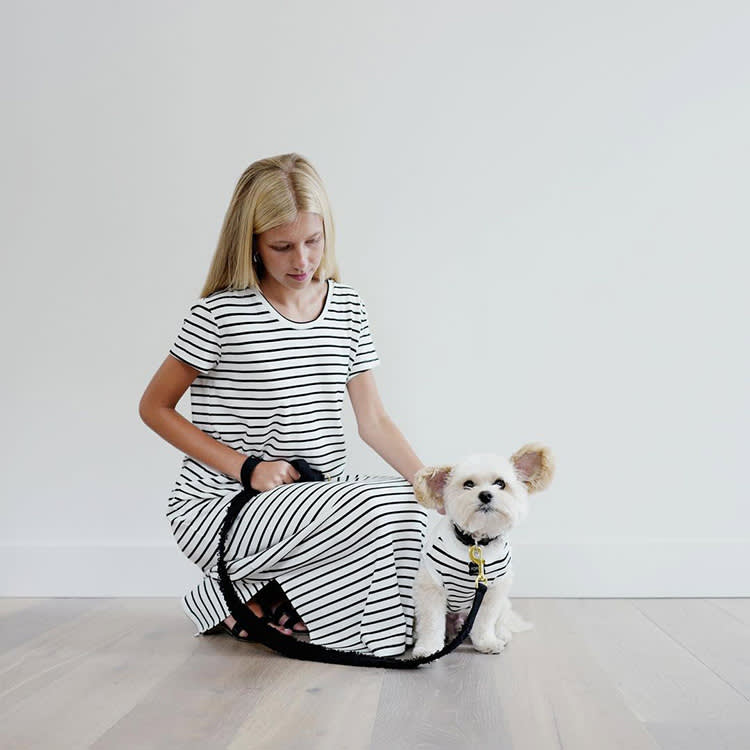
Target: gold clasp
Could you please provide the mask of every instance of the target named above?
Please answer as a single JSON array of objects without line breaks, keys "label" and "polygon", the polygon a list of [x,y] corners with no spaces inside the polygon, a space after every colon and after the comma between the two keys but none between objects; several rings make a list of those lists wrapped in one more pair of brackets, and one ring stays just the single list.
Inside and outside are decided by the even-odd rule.
[{"label": "gold clasp", "polygon": [[475,581],[475,587],[477,589],[480,581],[487,585],[488,581],[484,573],[484,560],[481,547],[475,544],[469,547],[469,554],[470,560],[478,566],[479,573],[478,574]]}]

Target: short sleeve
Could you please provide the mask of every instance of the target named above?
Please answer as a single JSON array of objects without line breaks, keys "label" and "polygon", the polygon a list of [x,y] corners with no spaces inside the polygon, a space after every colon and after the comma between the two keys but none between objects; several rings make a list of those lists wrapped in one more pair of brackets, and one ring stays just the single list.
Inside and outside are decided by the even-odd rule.
[{"label": "short sleeve", "polygon": [[369,320],[365,303],[360,297],[360,321],[357,346],[353,360],[350,366],[347,378],[347,383],[354,376],[360,373],[373,368],[380,364],[380,360],[375,347],[369,324]]},{"label": "short sleeve", "polygon": [[217,365],[220,359],[221,350],[219,330],[212,314],[204,300],[200,299],[192,305],[168,353],[194,368],[204,375]]}]

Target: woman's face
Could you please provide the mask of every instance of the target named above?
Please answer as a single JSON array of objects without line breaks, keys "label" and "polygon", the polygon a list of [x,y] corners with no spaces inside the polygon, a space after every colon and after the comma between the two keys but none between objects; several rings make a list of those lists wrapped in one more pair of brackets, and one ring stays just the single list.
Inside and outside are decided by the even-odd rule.
[{"label": "woman's face", "polygon": [[[275,227],[257,235],[256,249],[266,270],[266,275],[262,280],[267,283],[270,279],[289,289],[299,290],[308,286],[322,259],[324,248],[323,221],[319,215],[311,212],[299,212],[295,221]],[[305,278],[299,279],[294,277],[303,274]]]}]

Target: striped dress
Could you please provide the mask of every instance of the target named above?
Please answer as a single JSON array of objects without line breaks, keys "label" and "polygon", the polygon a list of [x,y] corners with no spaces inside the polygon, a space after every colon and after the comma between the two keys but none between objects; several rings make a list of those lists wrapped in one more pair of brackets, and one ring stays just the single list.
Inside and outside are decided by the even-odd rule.
[{"label": "striped dress", "polygon": [[[348,381],[380,363],[370,330],[365,302],[351,286],[328,279],[324,308],[313,322],[295,322],[279,313],[258,289],[220,290],[195,302],[182,322],[169,353],[200,372],[189,388],[192,422],[209,435],[242,453],[269,461],[302,458],[326,475],[326,481],[286,483],[255,495],[243,509],[227,535],[225,561],[238,595],[246,602],[273,579],[277,581],[308,628],[310,641],[329,647],[384,656],[402,654],[413,642],[414,606],[412,592],[427,524],[427,512],[417,503],[411,484],[401,476],[381,476],[345,473],[347,456],[341,415]],[[181,599],[183,608],[200,635],[230,615],[219,589],[216,561],[218,532],[231,499],[243,489],[237,480],[185,455],[165,512],[179,549],[204,572],[201,581]]]},{"label": "striped dress", "polygon": [[[476,591],[475,585],[477,573],[470,571],[469,547],[461,542],[454,534],[449,520],[443,517],[438,524],[430,527],[421,556],[422,563],[437,584],[444,588],[447,598],[446,607],[449,612],[457,612],[471,609]],[[484,573],[489,586],[500,577],[509,572],[511,564],[511,550],[509,542],[504,536],[490,543],[481,547],[484,561]]]}]

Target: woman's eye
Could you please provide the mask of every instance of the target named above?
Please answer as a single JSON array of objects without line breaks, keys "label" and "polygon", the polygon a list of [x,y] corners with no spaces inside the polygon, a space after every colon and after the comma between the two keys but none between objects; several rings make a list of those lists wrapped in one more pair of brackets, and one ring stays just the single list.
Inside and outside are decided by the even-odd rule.
[{"label": "woman's eye", "polygon": [[[284,251],[290,249],[290,246],[273,246],[273,249],[281,251]],[[316,244],[320,242],[322,238],[319,237],[315,239],[308,241],[308,244]]]},{"label": "woman's eye", "polygon": [[506,485],[506,484],[503,479],[499,478],[493,483],[496,484],[501,488],[499,489],[504,489]]},{"label": "woman's eye", "polygon": [[464,482],[463,487],[468,489],[469,488],[474,487],[474,483],[472,480],[468,480]]}]

